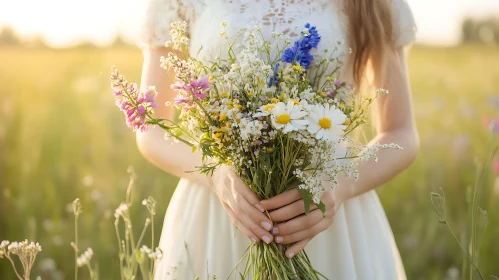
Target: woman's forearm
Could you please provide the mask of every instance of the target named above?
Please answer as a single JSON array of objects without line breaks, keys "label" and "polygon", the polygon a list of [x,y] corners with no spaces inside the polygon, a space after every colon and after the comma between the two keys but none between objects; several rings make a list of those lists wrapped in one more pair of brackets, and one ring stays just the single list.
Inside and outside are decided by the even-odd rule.
[{"label": "woman's forearm", "polygon": [[200,175],[195,172],[188,172],[196,170],[196,166],[200,166],[202,162],[200,152],[195,152],[193,153],[191,148],[185,144],[181,143],[174,143],[173,139],[164,139],[165,131],[158,127],[150,128],[147,132],[137,132],[137,144],[139,149],[143,156],[156,166],[165,171],[176,176],[198,182],[204,185],[208,185],[208,178],[204,175]]},{"label": "woman's forearm", "polygon": [[386,132],[378,134],[369,144],[370,147],[376,143],[385,144],[395,143],[402,147],[404,150],[390,149],[381,150],[377,153],[378,157],[377,163],[372,159],[360,163],[359,168],[360,175],[357,181],[350,178],[340,178],[337,190],[338,200],[343,201],[356,196],[360,195],[386,183],[408,167],[412,163],[416,157],[419,149],[419,138],[416,129],[399,129],[394,131]]}]

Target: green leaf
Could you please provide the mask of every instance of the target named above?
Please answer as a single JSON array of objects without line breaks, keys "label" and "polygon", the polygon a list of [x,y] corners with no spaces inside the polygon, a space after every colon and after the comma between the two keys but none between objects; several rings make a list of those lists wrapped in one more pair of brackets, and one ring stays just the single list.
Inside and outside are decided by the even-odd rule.
[{"label": "green leaf", "polygon": [[311,195],[307,190],[303,189],[298,189],[300,194],[302,197],[304,201],[305,214],[308,215],[310,211],[310,207],[311,199],[310,197]]},{"label": "green leaf", "polygon": [[197,150],[197,146],[192,146],[192,153],[193,153]]},{"label": "green leaf", "polygon": [[139,249],[136,253],[136,259],[139,264],[143,263],[144,259],[143,260],[143,256],[140,250]]},{"label": "green leaf", "polygon": [[260,159],[260,167],[265,171],[270,170],[270,155],[268,154],[261,154]]},{"label": "green leaf", "polygon": [[317,208],[320,209],[323,214],[323,216],[326,216],[326,207],[323,202],[321,202],[315,206],[319,207]]}]

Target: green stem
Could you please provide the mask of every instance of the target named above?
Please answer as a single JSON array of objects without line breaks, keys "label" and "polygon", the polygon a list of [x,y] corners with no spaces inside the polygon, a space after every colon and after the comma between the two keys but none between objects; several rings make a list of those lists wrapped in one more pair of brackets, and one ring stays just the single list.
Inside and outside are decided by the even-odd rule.
[{"label": "green stem", "polygon": [[[155,250],[155,245],[154,234],[155,236],[154,227],[154,216],[151,212],[151,236],[152,234],[151,243],[151,250]],[[150,277],[152,280],[152,276],[154,268],[154,261],[151,261],[150,268]]]},{"label": "green stem", "polygon": [[[144,226],[143,230],[135,247],[136,248],[134,249],[139,248],[140,244],[141,243],[146,231],[148,227],[148,223],[147,222]],[[151,249],[153,249],[152,247]]]},{"label": "green stem", "polygon": [[119,232],[118,225],[119,224],[115,223],[115,229],[117,237],[118,242],[118,246],[120,254],[119,256],[120,260],[120,279],[122,280],[124,279],[123,266],[123,257],[121,256],[125,253],[122,250],[121,238]]},{"label": "green stem", "polygon": [[78,214],[76,214],[75,217],[75,249],[74,247],[75,253],[75,280],[77,280],[78,276],[78,268],[77,261],[79,248],[78,245]]},{"label": "green stem", "polygon": [[475,264],[473,259],[470,255],[468,251],[464,249],[454,232],[446,220],[445,223],[452,235],[456,241],[463,252],[466,252],[466,255],[469,260],[471,264],[477,272],[482,280],[484,280],[484,279],[476,264]]},{"label": "green stem", "polygon": [[86,265],[89,271],[90,277],[90,279],[94,280],[95,278],[94,272],[93,271],[89,263],[86,264]]},{"label": "green stem", "polygon": [[8,255],[5,256],[9,259],[9,260],[11,263],[15,273],[17,277],[21,280],[23,280],[23,279],[19,274],[17,270],[14,262],[10,256]]}]

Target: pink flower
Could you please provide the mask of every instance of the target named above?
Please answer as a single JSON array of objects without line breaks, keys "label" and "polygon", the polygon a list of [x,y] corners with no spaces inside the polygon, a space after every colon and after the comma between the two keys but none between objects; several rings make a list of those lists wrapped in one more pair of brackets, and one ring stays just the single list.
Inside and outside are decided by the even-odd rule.
[{"label": "pink flower", "polygon": [[499,135],[499,117],[495,117],[497,118],[491,118],[493,119],[486,118],[484,122],[486,126],[490,129],[493,134],[498,135]]},{"label": "pink flower", "polygon": [[493,171],[495,174],[499,174],[499,157],[495,157],[494,161],[493,162]]},{"label": "pink flower", "polygon": [[186,111],[190,109],[196,105],[194,101],[192,99],[185,97],[179,97],[174,99],[174,106],[181,106],[183,111]]},{"label": "pink flower", "polygon": [[208,76],[205,76],[189,83],[190,84],[186,84],[182,81],[179,81],[174,84],[171,85],[171,88],[177,90],[182,90],[188,93],[193,95],[199,99],[203,99],[205,98],[207,94],[207,90],[211,88],[211,86],[208,79]]},{"label": "pink flower", "polygon": [[115,99],[115,103],[124,114],[126,118],[126,124],[134,130],[146,131],[149,124],[147,123],[148,115],[152,113],[152,109],[157,107],[156,99],[157,93],[154,87],[151,87],[140,92],[137,85],[133,83],[130,84],[124,80],[123,76],[119,75],[118,71],[114,67],[111,75],[113,95]]},{"label": "pink flower", "polygon": [[335,84],[335,86],[339,87],[342,86],[343,82],[341,80],[337,80]]}]

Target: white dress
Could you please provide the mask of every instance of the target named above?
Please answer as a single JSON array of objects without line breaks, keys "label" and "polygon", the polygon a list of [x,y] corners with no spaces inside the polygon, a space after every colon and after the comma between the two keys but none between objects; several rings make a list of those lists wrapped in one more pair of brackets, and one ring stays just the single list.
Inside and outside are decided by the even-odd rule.
[{"label": "white dress", "polygon": [[[139,44],[143,46],[162,46],[169,38],[170,22],[182,19],[188,22],[191,41],[191,49],[194,53],[203,45],[198,57],[207,58],[220,53],[219,34],[221,21],[227,21],[229,36],[234,35],[238,29],[251,26],[259,22],[265,35],[273,31],[282,32],[289,36],[297,36],[307,22],[316,25],[322,37],[319,49],[334,45],[337,41],[346,39],[346,17],[334,0],[149,0]],[[179,182],[166,213],[160,244],[164,256],[157,264],[155,279],[167,279],[190,280],[196,277],[200,279],[212,279],[213,275],[220,279],[226,279],[235,267],[251,242],[237,230],[222,207],[218,197],[207,188],[183,179]],[[371,279],[382,280],[407,279],[393,235],[382,206],[375,191],[371,191],[347,201],[340,208],[331,227],[314,238],[305,248],[314,267],[330,279],[351,280],[358,279],[367,280]],[[392,0],[394,32],[395,43],[400,46],[411,43],[415,38],[415,24],[409,5],[403,0]],[[230,279],[237,279],[236,274]]]}]

